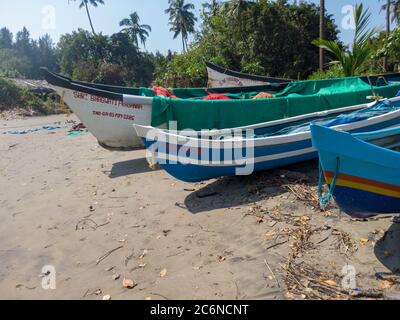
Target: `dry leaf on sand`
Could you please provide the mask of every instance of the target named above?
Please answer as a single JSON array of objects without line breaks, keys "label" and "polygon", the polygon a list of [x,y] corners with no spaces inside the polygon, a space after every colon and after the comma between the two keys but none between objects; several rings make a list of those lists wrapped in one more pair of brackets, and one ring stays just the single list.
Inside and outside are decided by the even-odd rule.
[{"label": "dry leaf on sand", "polygon": [[390,280],[384,280],[380,283],[379,288],[379,290],[383,291],[391,289],[396,283],[397,282],[393,279],[388,279]]}]

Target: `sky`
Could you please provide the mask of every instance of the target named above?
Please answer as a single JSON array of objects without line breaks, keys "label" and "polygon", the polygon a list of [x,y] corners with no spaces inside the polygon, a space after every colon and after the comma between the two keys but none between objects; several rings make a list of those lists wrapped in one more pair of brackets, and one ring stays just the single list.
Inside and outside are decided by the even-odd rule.
[{"label": "sky", "polygon": [[[46,33],[50,34],[56,43],[61,35],[80,28],[89,30],[90,26],[84,9],[78,10],[78,3],[71,0],[0,0],[0,28],[6,25],[14,34],[26,26],[34,39]],[[168,26],[168,17],[164,12],[168,5],[168,0],[104,0],[105,4],[91,10],[93,22],[96,32],[101,32],[105,34],[111,34],[120,31],[119,21],[128,16],[132,11],[138,11],[142,23],[151,25],[153,30],[147,42],[146,47],[149,51],[166,53],[169,49],[176,51],[181,51],[181,43],[179,39],[174,40]],[[325,0],[328,13],[333,15],[341,32],[340,37],[346,44],[351,42],[353,33],[348,22],[346,10],[346,6],[355,4],[354,0]],[[385,14],[379,10],[383,0],[363,0],[364,4],[370,7],[373,17],[371,26],[375,26],[384,29],[385,21]],[[194,4],[198,14],[201,8],[201,4],[208,0],[187,0]],[[308,0],[308,2],[319,3],[319,0]]]}]

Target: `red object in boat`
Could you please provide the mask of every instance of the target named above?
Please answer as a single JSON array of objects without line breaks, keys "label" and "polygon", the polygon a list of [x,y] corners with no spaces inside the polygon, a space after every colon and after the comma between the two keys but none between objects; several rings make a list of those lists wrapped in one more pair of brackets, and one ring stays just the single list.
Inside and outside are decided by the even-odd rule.
[{"label": "red object in boat", "polygon": [[231,100],[231,98],[224,94],[210,94],[206,97],[202,99],[204,100]]},{"label": "red object in boat", "polygon": [[176,98],[176,97],[172,92],[167,89],[163,87],[158,87],[156,86],[152,88],[153,92],[157,95],[155,96],[162,96],[170,98]]}]

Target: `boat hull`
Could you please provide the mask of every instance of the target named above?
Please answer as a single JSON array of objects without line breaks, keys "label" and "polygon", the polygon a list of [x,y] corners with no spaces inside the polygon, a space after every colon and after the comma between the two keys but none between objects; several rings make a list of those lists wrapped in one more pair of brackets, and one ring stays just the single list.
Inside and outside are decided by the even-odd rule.
[{"label": "boat hull", "polygon": [[[250,144],[228,147],[224,147],[220,141],[213,142],[206,146],[199,139],[176,135],[153,128],[136,126],[136,130],[146,146],[153,154],[156,162],[166,171],[174,177],[185,182],[193,183],[224,176],[247,175],[260,171],[272,169],[316,158],[318,153],[312,145],[310,131],[304,133],[291,135],[248,140]],[[400,110],[383,116],[354,123],[337,126],[338,129],[351,132],[361,132],[379,130],[400,124]]]},{"label": "boat hull", "polygon": [[86,127],[97,139],[100,145],[106,149],[115,150],[131,150],[143,148],[142,140],[137,136],[132,124],[151,125],[152,104],[148,104],[131,102],[125,102],[115,99],[102,97],[88,93],[55,86],[53,86],[63,100]]},{"label": "boat hull", "polygon": [[[360,218],[366,218],[380,214],[387,214],[400,213],[400,176],[399,172],[400,158],[399,153],[366,142],[375,140],[379,133],[373,132],[367,135],[351,135],[316,126],[312,127],[313,144],[318,151],[323,172],[327,183],[332,185],[336,174],[333,196],[336,202],[343,211],[353,217]],[[398,129],[385,130],[391,132]],[[334,145],[328,141],[335,141]]]},{"label": "boat hull", "polygon": [[271,84],[288,84],[293,80],[287,79],[282,79],[276,78],[251,75],[233,71],[228,69],[225,69],[212,63],[206,62],[207,71],[209,82],[208,80],[209,87],[214,88],[242,87],[249,86],[255,86]]}]

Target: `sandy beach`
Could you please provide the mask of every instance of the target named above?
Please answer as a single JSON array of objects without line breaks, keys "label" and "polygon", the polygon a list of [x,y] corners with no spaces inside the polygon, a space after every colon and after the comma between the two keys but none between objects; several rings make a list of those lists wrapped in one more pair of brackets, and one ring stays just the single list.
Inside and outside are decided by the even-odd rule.
[{"label": "sandy beach", "polygon": [[[344,293],[342,281],[348,279],[360,298],[384,298],[385,293],[399,290],[400,254],[400,223],[390,215],[358,222],[341,213],[333,203],[325,213],[318,209],[316,190],[318,175],[317,160],[286,168],[245,177],[224,178],[194,185],[179,182],[162,171],[150,169],[145,158],[145,151],[113,152],[102,149],[92,135],[67,136],[69,120],[79,121],[73,116],[53,116],[0,121],[0,299],[145,299],[346,299],[351,296]],[[43,266],[54,266],[56,273],[56,290],[42,289]],[[59,125],[64,127],[53,131],[38,131],[24,135],[4,134],[10,131],[40,127],[44,125]],[[124,278],[132,288],[124,288]]]}]

